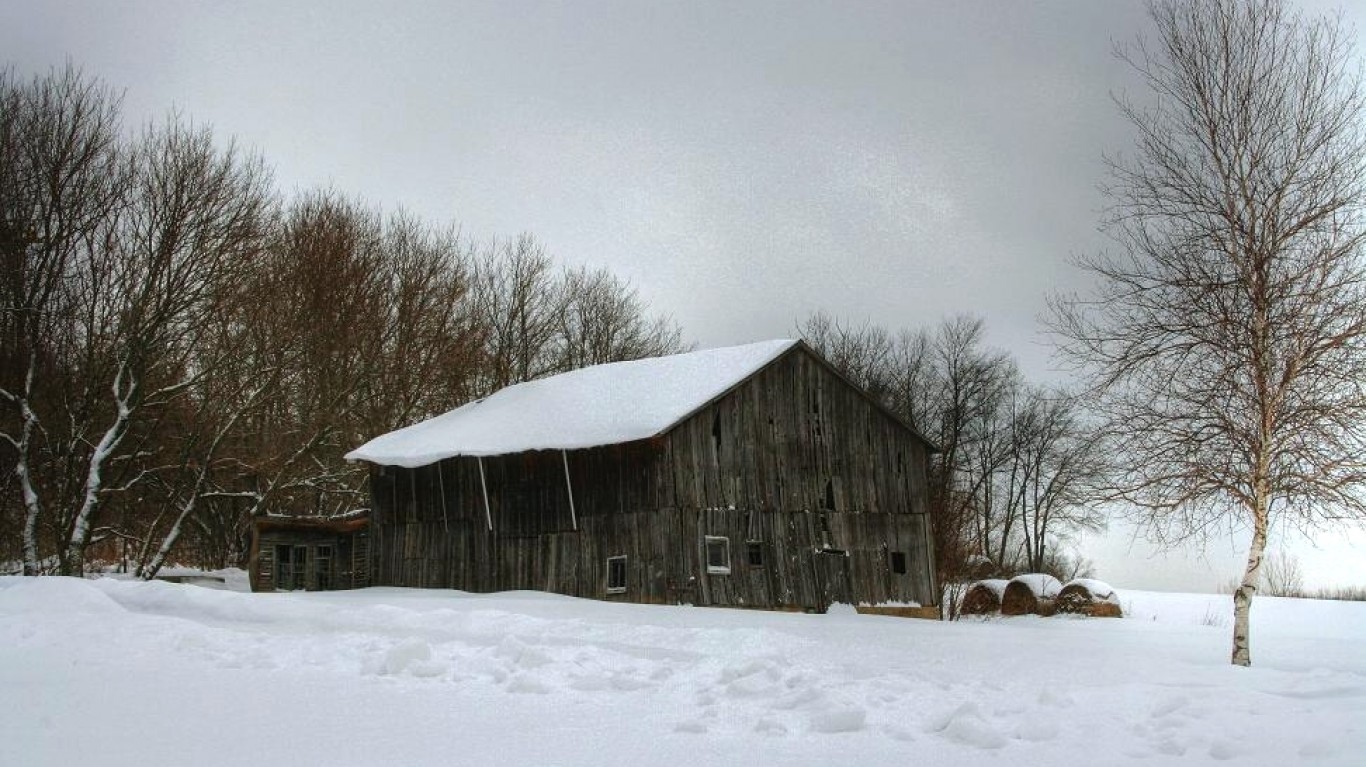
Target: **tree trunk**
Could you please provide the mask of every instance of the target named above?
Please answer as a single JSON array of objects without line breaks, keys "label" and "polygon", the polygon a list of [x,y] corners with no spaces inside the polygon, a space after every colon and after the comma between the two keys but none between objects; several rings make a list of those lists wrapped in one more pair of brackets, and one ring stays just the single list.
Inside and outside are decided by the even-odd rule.
[{"label": "tree trunk", "polygon": [[89,460],[82,502],[71,527],[65,553],[61,563],[61,572],[65,575],[83,575],[85,550],[89,541],[92,517],[99,503],[102,490],[102,475],[105,465],[119,445],[126,433],[133,412],[131,402],[138,385],[136,380],[126,384],[125,377],[130,376],[126,358],[120,365],[111,389],[116,407],[115,418],[93,450]]},{"label": "tree trunk", "polygon": [[23,574],[27,576],[39,575],[41,571],[37,538],[37,531],[41,508],[38,495],[33,485],[28,466],[27,453],[20,453],[15,472],[18,474],[25,505],[25,520],[23,532]]},{"label": "tree trunk", "polygon": [[1233,596],[1234,608],[1233,644],[1231,660],[1234,665],[1251,666],[1251,661],[1249,637],[1250,633],[1250,612],[1252,600],[1258,584],[1267,536],[1267,502],[1264,495],[1259,495],[1255,500],[1253,512],[1254,516],[1254,529],[1243,580]]},{"label": "tree trunk", "polygon": [[31,351],[22,394],[15,396],[1,390],[4,396],[17,404],[22,421],[21,436],[17,441],[5,434],[17,453],[14,470],[18,479],[25,509],[25,519],[23,531],[23,574],[28,576],[41,574],[37,536],[38,524],[41,514],[41,503],[33,478],[30,461],[30,453],[35,427],[39,427],[39,420],[31,405],[31,397],[37,364],[35,353]]}]

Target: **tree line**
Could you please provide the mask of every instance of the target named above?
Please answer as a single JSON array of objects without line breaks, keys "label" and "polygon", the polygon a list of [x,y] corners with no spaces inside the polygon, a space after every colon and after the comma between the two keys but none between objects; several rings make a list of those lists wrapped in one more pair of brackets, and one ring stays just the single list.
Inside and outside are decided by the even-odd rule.
[{"label": "tree line", "polygon": [[119,96],[109,86],[70,67],[28,80],[0,71],[0,296],[0,561],[19,561],[25,573],[80,573],[91,560],[119,560],[149,578],[173,556],[205,566],[241,564],[252,518],[264,513],[335,514],[363,506],[365,473],[341,460],[343,453],[371,436],[429,417],[513,383],[590,364],[683,351],[682,331],[672,319],[653,313],[630,285],[607,270],[560,267],[532,235],[475,242],[450,225],[430,223],[403,211],[389,213],[331,190],[311,190],[286,198],[275,188],[266,161],[177,114],[134,131],[124,129]]},{"label": "tree line", "polygon": [[1064,390],[1027,383],[1011,356],[985,345],[983,320],[967,316],[946,319],[933,328],[894,331],[872,324],[850,325],[819,311],[798,324],[802,337],[848,376],[938,447],[929,469],[929,500],[938,574],[946,584],[994,574],[1049,571],[1065,580],[1083,573],[1088,563],[1065,547],[1080,532],[1099,530],[1105,524],[1098,496],[1109,468],[1097,432],[1085,418],[1078,397]]}]

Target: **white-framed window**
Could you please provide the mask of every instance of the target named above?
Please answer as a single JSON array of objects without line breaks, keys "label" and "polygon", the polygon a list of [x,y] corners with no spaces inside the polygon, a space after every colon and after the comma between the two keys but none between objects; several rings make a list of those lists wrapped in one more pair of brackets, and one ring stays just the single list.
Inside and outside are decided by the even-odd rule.
[{"label": "white-framed window", "polygon": [[708,574],[727,574],[731,573],[730,562],[730,553],[729,538],[722,536],[705,536],[705,551]]},{"label": "white-framed window", "polygon": [[606,561],[607,567],[606,594],[625,594],[627,582],[627,557],[622,555],[608,557]]}]

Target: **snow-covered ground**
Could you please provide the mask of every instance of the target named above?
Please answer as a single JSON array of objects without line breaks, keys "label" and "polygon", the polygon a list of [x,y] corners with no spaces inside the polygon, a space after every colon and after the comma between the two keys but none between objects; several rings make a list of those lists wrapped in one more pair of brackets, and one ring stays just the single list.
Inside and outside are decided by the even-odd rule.
[{"label": "snow-covered ground", "polygon": [[1129,619],[1020,618],[944,623],[834,611],[830,616],[611,604],[530,593],[489,595],[390,589],[320,594],[253,594],[169,583],[0,577],[0,765],[250,764],[525,765],[1049,764],[1361,764],[1366,751],[1366,604],[1258,598],[1253,609],[1254,669],[1228,666],[1229,597],[1119,591]]}]

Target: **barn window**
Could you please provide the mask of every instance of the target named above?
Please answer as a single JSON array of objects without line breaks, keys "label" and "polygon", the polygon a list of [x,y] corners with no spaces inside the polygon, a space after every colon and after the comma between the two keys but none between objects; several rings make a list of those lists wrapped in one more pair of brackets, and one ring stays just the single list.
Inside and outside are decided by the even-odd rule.
[{"label": "barn window", "polygon": [[729,538],[721,536],[705,536],[705,542],[707,569],[708,574],[727,574],[731,573],[730,564],[730,557]]},{"label": "barn window", "polygon": [[905,552],[901,551],[889,551],[890,559],[890,565],[891,569],[894,574],[903,575],[907,573],[907,564]]},{"label": "barn window", "polygon": [[617,594],[625,592],[627,579],[626,571],[627,557],[623,555],[607,557],[607,575],[606,594]]},{"label": "barn window", "polygon": [[333,589],[332,574],[333,551],[331,546],[322,545],[315,547],[314,556],[314,567],[315,589],[320,590],[329,590]]},{"label": "barn window", "polygon": [[747,542],[746,548],[747,552],[747,562],[750,567],[762,567],[764,564],[763,549],[763,545],[761,541],[752,540]]}]

